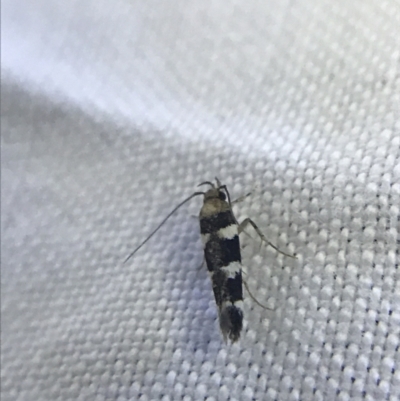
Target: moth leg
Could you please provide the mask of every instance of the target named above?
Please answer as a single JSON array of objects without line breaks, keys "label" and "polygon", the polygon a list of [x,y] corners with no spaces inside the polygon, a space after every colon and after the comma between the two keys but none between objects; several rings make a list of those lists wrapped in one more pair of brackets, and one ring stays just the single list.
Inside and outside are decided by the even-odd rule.
[{"label": "moth leg", "polygon": [[246,281],[242,278],[243,283],[249,295],[254,302],[258,305],[264,309],[269,310],[274,310],[260,303],[251,292]]},{"label": "moth leg", "polygon": [[241,196],[238,198],[232,201],[231,204],[233,205],[241,202],[253,193],[251,192],[250,192],[246,194]]},{"label": "moth leg", "polygon": [[258,235],[261,239],[261,240],[265,242],[278,252],[284,255],[292,258],[297,259],[297,257],[293,255],[288,254],[282,251],[276,246],[267,240],[263,233],[261,231],[258,227],[250,218],[246,218],[244,221],[239,224],[238,231],[240,233],[250,224],[254,229]]},{"label": "moth leg", "polygon": [[[239,203],[246,199],[246,198],[252,194],[252,191],[251,191],[244,195],[243,195],[236,199],[231,202],[231,207],[235,204]],[[248,237],[254,240],[246,231],[243,231]],[[239,224],[235,218],[236,223],[239,225]]]},{"label": "moth leg", "polygon": [[203,267],[205,263],[205,257],[203,256],[202,262],[197,268],[197,270],[201,270]]}]

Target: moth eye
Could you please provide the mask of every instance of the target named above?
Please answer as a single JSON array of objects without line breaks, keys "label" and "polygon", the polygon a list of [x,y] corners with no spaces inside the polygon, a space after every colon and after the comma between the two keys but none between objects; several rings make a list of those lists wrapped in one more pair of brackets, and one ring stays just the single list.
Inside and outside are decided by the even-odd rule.
[{"label": "moth eye", "polygon": [[220,191],[219,192],[219,199],[224,200],[226,199],[226,196],[224,192]]}]

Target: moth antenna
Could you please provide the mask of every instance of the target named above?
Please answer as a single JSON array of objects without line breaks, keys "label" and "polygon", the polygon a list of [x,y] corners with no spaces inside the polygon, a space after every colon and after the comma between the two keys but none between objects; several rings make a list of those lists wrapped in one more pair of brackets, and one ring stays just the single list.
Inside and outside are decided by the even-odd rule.
[{"label": "moth antenna", "polygon": [[204,185],[209,185],[213,188],[215,188],[215,186],[212,182],[208,181],[205,181],[201,183],[198,185],[198,187]]},{"label": "moth antenna", "polygon": [[125,259],[124,263],[126,263],[140,248],[148,242],[152,237],[163,225],[179,208],[194,197],[200,195],[204,195],[204,192],[195,192],[190,196],[176,206],[163,220],[157,227],[140,245]]},{"label": "moth antenna", "polygon": [[[229,191],[228,190],[226,185],[220,185],[220,183],[218,179],[216,178],[217,181],[219,186],[219,189],[224,189],[227,195],[228,200],[228,204],[229,204],[231,211],[232,209],[232,204]],[[234,220],[236,224],[239,224],[234,215],[233,216]]]},{"label": "moth antenna", "polygon": [[225,191],[227,195],[229,205],[232,210],[232,204],[229,191],[228,190],[226,185],[220,185],[219,188],[220,189],[226,190]]}]

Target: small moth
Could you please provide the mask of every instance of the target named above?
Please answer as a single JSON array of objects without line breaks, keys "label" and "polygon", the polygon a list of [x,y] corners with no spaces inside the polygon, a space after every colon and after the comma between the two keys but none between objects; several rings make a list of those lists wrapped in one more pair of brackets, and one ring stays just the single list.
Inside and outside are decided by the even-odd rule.
[{"label": "small moth", "polygon": [[194,197],[203,194],[203,204],[199,215],[200,229],[204,250],[204,256],[211,280],[216,303],[218,307],[220,328],[225,342],[229,339],[232,343],[239,339],[243,324],[243,283],[252,299],[261,306],[267,309],[255,299],[249,290],[246,283],[242,278],[242,271],[239,235],[250,223],[262,240],[286,256],[292,256],[282,252],[275,246],[268,241],[253,221],[247,217],[240,225],[234,216],[229,192],[226,186],[221,184],[217,177],[216,184],[209,181],[202,182],[199,186],[207,185],[211,188],[204,192],[196,192],[175,207],[150,235],[126,258],[125,263],[143,246],[180,207]]},{"label": "small moth", "polygon": [[[239,339],[243,324],[243,299],[242,278],[241,257],[239,237],[239,226],[233,213],[229,193],[226,188],[217,180],[217,186],[210,182],[203,183],[212,187],[204,195],[203,205],[200,211],[200,230],[204,248],[204,253],[207,266],[211,279],[215,300],[218,307],[220,328],[225,341],[229,338],[233,343]],[[226,199],[228,194],[228,202]]]}]

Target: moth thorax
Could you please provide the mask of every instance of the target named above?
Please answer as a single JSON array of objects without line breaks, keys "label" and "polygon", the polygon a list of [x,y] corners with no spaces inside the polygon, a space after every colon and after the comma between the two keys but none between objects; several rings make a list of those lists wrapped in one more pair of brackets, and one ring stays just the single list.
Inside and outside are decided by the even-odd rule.
[{"label": "moth thorax", "polygon": [[[200,218],[203,217],[208,217],[225,211],[230,210],[229,204],[226,201],[219,198],[218,195],[215,197],[207,197],[207,192],[206,194],[204,198],[204,202],[200,212]],[[210,190],[208,192],[215,191],[217,190]]]}]

